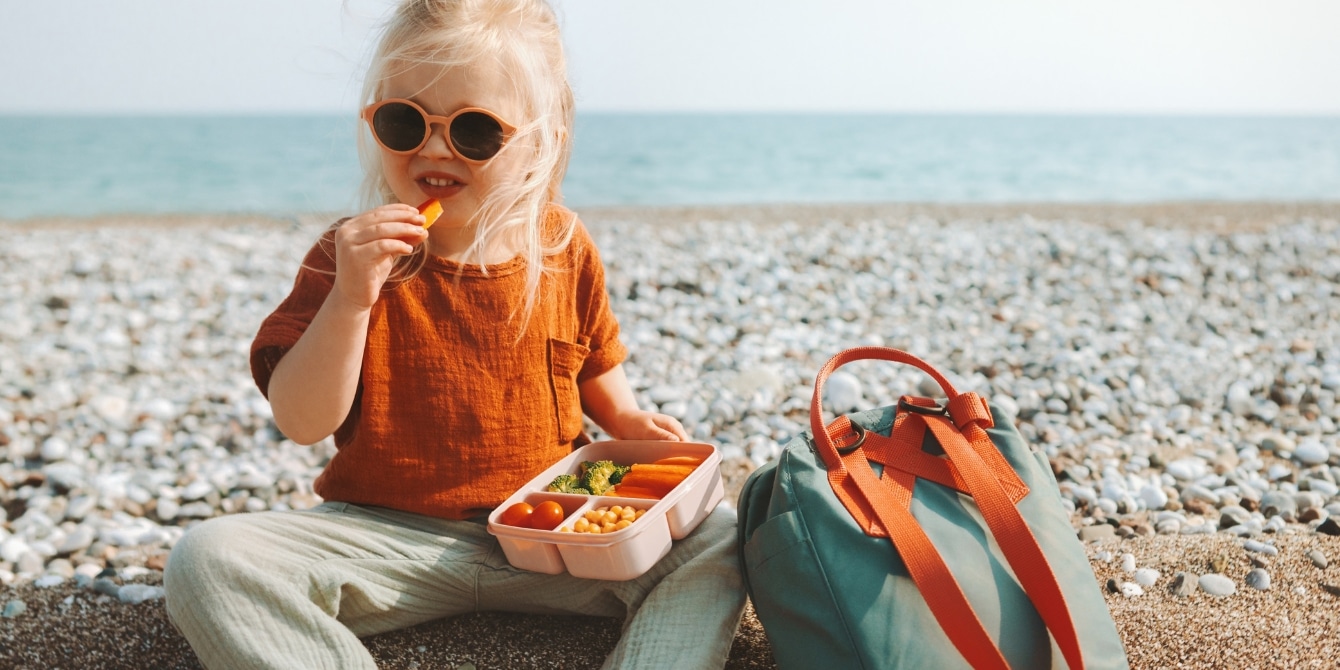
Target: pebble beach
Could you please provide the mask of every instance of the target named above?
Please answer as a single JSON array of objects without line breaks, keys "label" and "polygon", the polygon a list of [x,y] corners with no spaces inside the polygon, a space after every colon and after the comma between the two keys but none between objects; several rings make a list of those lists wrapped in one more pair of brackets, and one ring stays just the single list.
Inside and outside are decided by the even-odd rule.
[{"label": "pebble beach", "polygon": [[[831,355],[859,344],[897,347],[931,362],[961,390],[976,390],[1010,413],[1027,441],[1046,454],[1134,667],[1335,667],[1340,643],[1340,205],[1206,202],[1139,205],[815,205],[579,210],[602,252],[612,305],[631,353],[625,368],[643,406],[677,416],[694,438],[720,447],[729,505],[747,476],[806,428],[814,374]],[[279,434],[249,372],[246,353],[260,321],[286,295],[302,255],[333,217],[125,217],[0,222],[0,667],[199,668],[162,610],[161,570],[169,549],[193,523],[218,515],[311,507],[321,501],[310,489],[334,445],[297,446]],[[596,667],[618,637],[619,621],[483,613],[382,635],[366,641],[384,668]],[[902,394],[936,395],[929,378],[912,368],[866,362],[842,368],[828,381],[828,414],[891,404]],[[728,668],[774,668],[765,634],[749,612],[737,637]]]}]

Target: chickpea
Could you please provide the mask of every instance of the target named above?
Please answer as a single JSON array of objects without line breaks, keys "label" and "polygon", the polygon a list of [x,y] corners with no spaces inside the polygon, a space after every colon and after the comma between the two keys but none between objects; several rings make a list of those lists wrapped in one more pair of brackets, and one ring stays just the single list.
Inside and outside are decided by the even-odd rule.
[{"label": "chickpea", "polygon": [[632,524],[632,521],[626,518],[619,520],[615,525],[615,530],[621,530],[628,527]]},{"label": "chickpea", "polygon": [[606,511],[602,516],[602,525],[611,524],[617,522],[619,518],[616,514],[611,511]]},{"label": "chickpea", "polygon": [[573,529],[577,532],[586,532],[591,525],[589,521],[586,517],[582,517],[577,520],[574,524]]},{"label": "chickpea", "polygon": [[637,511],[636,509],[635,519],[639,519],[646,513],[646,509],[638,509]]},{"label": "chickpea", "polygon": [[607,522],[601,525],[601,533],[608,533],[613,532],[617,530],[615,522]]},{"label": "chickpea", "polygon": [[632,521],[637,519],[636,510],[630,507],[624,507],[619,515],[620,519],[625,520]]},{"label": "chickpea", "polygon": [[573,530],[567,526],[564,526],[559,529],[559,532],[565,532],[569,533],[573,532]]},{"label": "chickpea", "polygon": [[600,522],[603,516],[603,512],[599,510],[593,509],[583,513],[583,518],[589,522]]}]

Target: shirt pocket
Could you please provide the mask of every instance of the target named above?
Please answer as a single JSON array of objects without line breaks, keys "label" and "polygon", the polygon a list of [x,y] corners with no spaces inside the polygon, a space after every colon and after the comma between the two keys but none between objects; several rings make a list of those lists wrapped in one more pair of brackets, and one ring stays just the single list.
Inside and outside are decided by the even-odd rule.
[{"label": "shirt pocket", "polygon": [[583,426],[583,416],[577,378],[590,351],[588,347],[581,344],[550,338],[548,342],[551,384],[554,402],[558,438],[561,443],[568,443],[573,441],[581,434]]}]

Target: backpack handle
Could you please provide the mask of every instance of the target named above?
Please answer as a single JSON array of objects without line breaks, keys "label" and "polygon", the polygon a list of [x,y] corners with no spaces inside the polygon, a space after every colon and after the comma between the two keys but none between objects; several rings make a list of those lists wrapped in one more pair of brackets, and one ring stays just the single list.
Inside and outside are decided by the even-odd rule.
[{"label": "backpack handle", "polygon": [[[845,364],[860,360],[880,360],[910,365],[921,370],[933,378],[951,401],[960,395],[952,384],[930,364],[911,354],[894,348],[867,346],[849,349],[841,352],[829,359],[816,375],[810,414],[812,434],[818,451],[830,471],[844,468],[840,455],[823,423],[823,413],[822,402],[824,385],[831,373]],[[851,449],[849,445],[842,449]]]}]

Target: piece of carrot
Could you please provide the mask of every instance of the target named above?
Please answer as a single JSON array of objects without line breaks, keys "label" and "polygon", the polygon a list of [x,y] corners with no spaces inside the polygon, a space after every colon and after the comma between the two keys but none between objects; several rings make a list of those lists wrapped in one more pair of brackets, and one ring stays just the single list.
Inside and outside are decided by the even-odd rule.
[{"label": "piece of carrot", "polygon": [[696,466],[682,465],[635,464],[632,464],[630,473],[642,472],[647,473],[663,473],[680,475],[685,477],[692,473]]},{"label": "piece of carrot", "polygon": [[663,496],[650,489],[629,486],[621,484],[614,487],[613,491],[607,494],[620,497],[660,500]]},{"label": "piece of carrot", "polygon": [[626,485],[635,488],[643,488],[658,492],[664,495],[673,489],[684,480],[684,476],[671,473],[656,473],[632,471],[625,475],[619,486]]},{"label": "piece of carrot", "polygon": [[652,464],[655,465],[687,465],[695,468],[704,462],[704,459],[696,456],[677,456],[659,459]]}]

